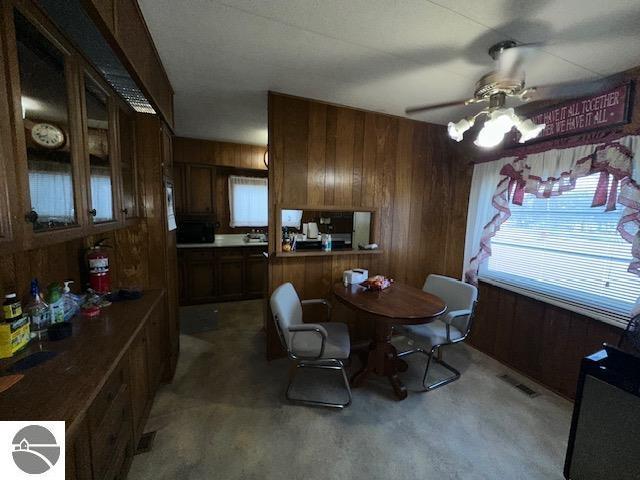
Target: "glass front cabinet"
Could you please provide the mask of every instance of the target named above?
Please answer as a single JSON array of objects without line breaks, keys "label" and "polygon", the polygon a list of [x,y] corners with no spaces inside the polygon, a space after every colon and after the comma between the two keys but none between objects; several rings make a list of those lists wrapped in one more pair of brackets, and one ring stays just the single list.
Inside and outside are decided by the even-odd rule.
[{"label": "glass front cabinet", "polygon": [[88,165],[89,193],[89,205],[88,212],[91,225],[97,225],[116,221],[116,212],[115,207],[118,203],[115,194],[114,184],[117,173],[116,167],[118,162],[114,162],[117,153],[113,147],[115,143],[113,118],[115,111],[106,89],[86,71],[83,77],[83,107],[85,159]]},{"label": "glass front cabinet", "polygon": [[77,237],[117,227],[138,215],[138,192],[135,165],[135,113],[111,88],[96,71],[57,31],[39,12],[11,6],[9,2],[3,2],[2,12],[3,32],[2,85],[0,99],[10,115],[11,125],[0,127],[3,137],[8,133],[14,144],[12,152],[5,153],[6,148],[0,149],[0,168],[5,182],[10,184],[10,177],[5,173],[14,157],[15,169],[15,195],[8,186],[9,199],[5,204],[0,201],[0,212],[4,220],[0,224],[0,244],[11,235],[20,237],[24,245],[37,246],[58,240]]}]

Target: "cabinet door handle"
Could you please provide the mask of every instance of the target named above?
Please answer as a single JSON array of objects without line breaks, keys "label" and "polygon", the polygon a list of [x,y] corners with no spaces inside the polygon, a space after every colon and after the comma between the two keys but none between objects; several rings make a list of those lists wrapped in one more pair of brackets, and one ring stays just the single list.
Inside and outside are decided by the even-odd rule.
[{"label": "cabinet door handle", "polygon": [[97,210],[96,209],[92,209],[88,211],[89,215],[93,217],[96,217],[97,213]]},{"label": "cabinet door handle", "polygon": [[30,212],[25,215],[25,220],[29,223],[35,224],[37,221],[39,216],[35,210],[31,210]]},{"label": "cabinet door handle", "polygon": [[128,208],[123,208],[121,211],[124,215],[128,215],[129,211],[128,212]]}]

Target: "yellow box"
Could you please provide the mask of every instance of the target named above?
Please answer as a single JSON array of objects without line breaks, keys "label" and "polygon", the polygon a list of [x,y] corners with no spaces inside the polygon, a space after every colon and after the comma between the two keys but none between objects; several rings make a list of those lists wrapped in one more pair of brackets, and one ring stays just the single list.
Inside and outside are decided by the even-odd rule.
[{"label": "yellow box", "polygon": [[0,325],[0,358],[5,358],[10,357],[15,353],[20,350],[28,344],[30,339],[30,323],[27,316],[24,316],[14,321],[2,323]]}]

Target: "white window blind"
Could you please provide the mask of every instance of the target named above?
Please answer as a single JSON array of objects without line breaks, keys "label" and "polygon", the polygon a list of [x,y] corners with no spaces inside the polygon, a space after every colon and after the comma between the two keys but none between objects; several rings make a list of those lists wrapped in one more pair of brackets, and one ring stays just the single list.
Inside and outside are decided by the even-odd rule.
[{"label": "white window blind", "polygon": [[618,204],[616,211],[604,212],[604,207],[590,207],[600,175],[596,174],[577,180],[576,188],[561,195],[545,199],[526,193],[523,206],[511,205],[511,216],[502,226],[491,242],[492,255],[480,270],[480,278],[518,287],[593,313],[620,321],[627,320],[632,307],[640,293],[640,278],[627,271],[631,258],[631,245],[622,239],[616,229],[624,208]]},{"label": "white window blind", "polygon": [[229,188],[230,222],[230,227],[263,227],[268,225],[268,182],[267,178],[248,177],[229,175]]},{"label": "white window blind", "polygon": [[43,222],[53,220],[70,223],[75,221],[75,214],[73,192],[73,184],[70,172],[60,171],[29,171],[29,180],[31,204],[32,209],[36,211]]},{"label": "white window blind", "polygon": [[113,220],[113,207],[112,190],[111,177],[108,175],[97,175],[93,172],[90,179],[91,187],[91,205],[96,211],[95,222],[101,222]]}]

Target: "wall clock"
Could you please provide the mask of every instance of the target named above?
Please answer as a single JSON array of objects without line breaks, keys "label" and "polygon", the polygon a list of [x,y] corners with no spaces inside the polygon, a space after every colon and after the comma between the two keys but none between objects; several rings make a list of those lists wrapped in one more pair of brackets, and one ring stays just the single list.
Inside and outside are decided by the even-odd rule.
[{"label": "wall clock", "polygon": [[37,144],[43,147],[53,149],[62,147],[65,142],[65,134],[61,129],[53,125],[46,123],[38,123],[33,126],[31,130],[31,137]]}]

